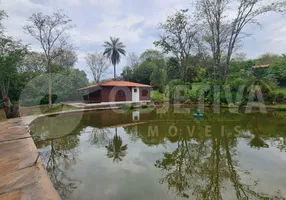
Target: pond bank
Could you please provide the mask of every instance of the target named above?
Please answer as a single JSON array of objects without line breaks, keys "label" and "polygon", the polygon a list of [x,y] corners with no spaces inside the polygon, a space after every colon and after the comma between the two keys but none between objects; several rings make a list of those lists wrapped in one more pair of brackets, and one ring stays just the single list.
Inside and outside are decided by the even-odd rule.
[{"label": "pond bank", "polygon": [[[97,110],[108,110],[105,108],[92,108],[88,109],[85,109],[52,113],[45,115],[36,115],[12,119],[4,122],[0,122],[0,150],[1,154],[0,163],[0,173],[1,177],[0,182],[0,200],[8,200],[12,199],[14,200],[27,199],[32,200],[36,199],[53,200],[61,199],[60,198],[49,178],[42,163],[38,152],[30,133],[28,126],[40,117],[51,116],[61,114],[66,114],[78,112],[85,112]],[[119,105],[118,107],[109,107],[109,109],[120,109]],[[177,106],[171,104],[169,106]],[[187,107],[192,105],[185,105]]]},{"label": "pond bank", "polygon": [[[88,109],[72,110],[52,113],[41,115],[34,115],[11,119],[0,122],[0,150],[1,154],[0,163],[0,200],[22,200],[26,199],[33,200],[59,200],[61,199],[49,178],[41,160],[40,155],[30,134],[29,126],[37,119],[43,117],[52,116],[60,114],[67,114],[81,112],[108,110],[105,108],[90,108]],[[118,109],[121,107],[110,107],[108,109]]]},{"label": "pond bank", "polygon": [[41,161],[39,154],[32,138],[31,139],[30,131],[27,125],[37,118],[36,116],[28,116],[30,117],[25,117],[8,120],[4,122],[0,122],[0,150],[1,154],[0,163],[0,200],[20,200],[24,199],[35,200],[59,200],[61,199],[56,191],[47,174]]}]

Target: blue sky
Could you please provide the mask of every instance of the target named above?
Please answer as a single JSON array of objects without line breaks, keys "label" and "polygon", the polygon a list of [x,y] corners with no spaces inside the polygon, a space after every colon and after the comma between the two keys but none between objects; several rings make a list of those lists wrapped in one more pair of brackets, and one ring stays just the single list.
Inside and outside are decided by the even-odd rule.
[{"label": "blue sky", "polygon": [[[110,36],[119,37],[126,46],[127,52],[134,52],[138,55],[147,49],[154,48],[153,42],[158,38],[159,32],[157,28],[158,23],[164,21],[167,15],[174,13],[177,9],[186,8],[192,9],[192,5],[190,0],[0,0],[0,9],[4,9],[10,17],[4,21],[8,34],[18,39],[22,39],[24,43],[30,43],[33,50],[40,50],[40,47],[36,40],[30,36],[25,34],[22,28],[26,23],[27,18],[33,13],[38,12],[42,12],[46,14],[50,14],[54,11],[61,9],[71,18],[76,27],[70,33],[71,37],[71,41],[77,48],[78,60],[76,67],[85,71],[92,80],[92,76],[85,62],[85,57],[87,53],[96,51],[98,52],[103,51],[102,45],[104,41],[109,39]],[[274,13],[270,13],[258,19],[264,28],[252,25],[247,27],[245,31],[252,34],[252,35],[243,41],[243,45],[237,52],[245,52],[248,58],[254,58],[266,52],[271,52],[279,54],[286,53],[286,22],[285,17]],[[125,64],[125,57],[117,68],[117,74],[120,73]],[[112,72],[108,76],[112,77]]]}]

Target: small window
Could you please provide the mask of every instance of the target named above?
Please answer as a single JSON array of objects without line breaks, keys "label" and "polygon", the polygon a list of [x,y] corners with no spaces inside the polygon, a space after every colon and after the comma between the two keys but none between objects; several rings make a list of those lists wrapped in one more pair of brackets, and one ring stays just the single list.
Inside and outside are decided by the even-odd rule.
[{"label": "small window", "polygon": [[134,89],[135,94],[137,91],[137,89]]},{"label": "small window", "polygon": [[148,96],[148,90],[142,90],[142,96]]}]

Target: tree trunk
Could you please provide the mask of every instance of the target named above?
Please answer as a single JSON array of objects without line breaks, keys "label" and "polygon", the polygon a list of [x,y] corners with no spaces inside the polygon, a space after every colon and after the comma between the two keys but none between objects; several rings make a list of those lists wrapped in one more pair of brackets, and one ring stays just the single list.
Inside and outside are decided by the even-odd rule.
[{"label": "tree trunk", "polygon": [[6,98],[4,97],[8,96],[9,87],[10,85],[10,81],[8,78],[7,83],[6,85],[5,82],[6,81],[1,81],[0,86],[1,94],[2,98]]},{"label": "tree trunk", "polygon": [[50,63],[51,64],[49,60],[48,62],[48,74],[49,72],[48,79],[49,79],[48,82],[48,88],[49,102],[49,106],[47,107],[52,108],[52,87],[51,72],[51,67]]},{"label": "tree trunk", "polygon": [[114,63],[114,79],[116,79],[116,65]]},{"label": "tree trunk", "polygon": [[6,117],[7,119],[12,118],[20,117],[19,109],[19,105],[12,105],[9,97],[6,96],[4,99],[4,111],[6,115]]}]

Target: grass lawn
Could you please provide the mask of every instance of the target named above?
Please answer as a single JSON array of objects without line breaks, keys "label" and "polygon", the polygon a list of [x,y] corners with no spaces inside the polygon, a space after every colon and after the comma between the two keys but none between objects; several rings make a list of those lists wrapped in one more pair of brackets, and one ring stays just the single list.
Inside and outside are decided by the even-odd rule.
[{"label": "grass lawn", "polygon": [[166,99],[164,96],[164,94],[159,92],[158,90],[152,90],[151,93],[151,100],[156,103],[163,103]]},{"label": "grass lawn", "polygon": [[50,110],[48,106],[49,105],[43,105],[31,107],[27,107],[21,108],[20,113],[26,109],[30,110],[30,113],[31,111],[33,115],[45,114],[49,114],[64,111],[73,110],[77,110],[78,108],[62,104],[53,104],[53,106]]},{"label": "grass lawn", "polygon": [[286,104],[278,104],[276,105],[272,105],[267,107],[277,108],[275,109],[280,110],[286,111]]},{"label": "grass lawn", "polygon": [[197,83],[192,83],[192,91],[196,91],[203,87],[205,85],[203,83],[199,82]]},{"label": "grass lawn", "polygon": [[285,97],[286,95],[286,87],[280,87],[274,90],[275,93],[283,93]]}]

